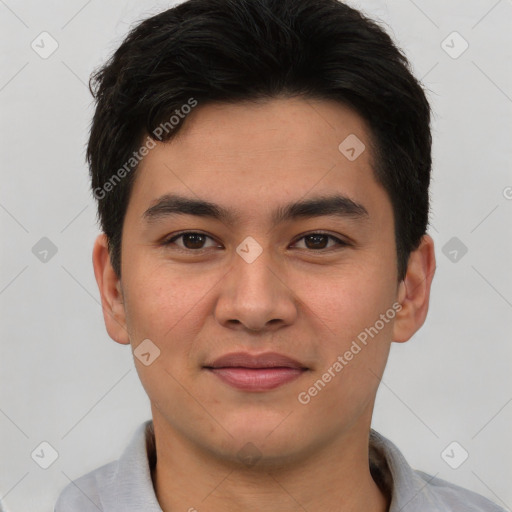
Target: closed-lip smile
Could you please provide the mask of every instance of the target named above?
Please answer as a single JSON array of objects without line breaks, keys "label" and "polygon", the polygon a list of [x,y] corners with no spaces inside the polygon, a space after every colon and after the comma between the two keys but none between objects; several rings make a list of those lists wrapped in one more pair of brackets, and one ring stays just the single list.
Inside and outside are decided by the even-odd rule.
[{"label": "closed-lip smile", "polygon": [[219,378],[225,383],[240,390],[251,391],[266,391],[276,388],[297,378],[309,369],[292,358],[278,353],[272,352],[257,354],[252,354],[245,352],[236,352],[223,355],[203,367]]}]

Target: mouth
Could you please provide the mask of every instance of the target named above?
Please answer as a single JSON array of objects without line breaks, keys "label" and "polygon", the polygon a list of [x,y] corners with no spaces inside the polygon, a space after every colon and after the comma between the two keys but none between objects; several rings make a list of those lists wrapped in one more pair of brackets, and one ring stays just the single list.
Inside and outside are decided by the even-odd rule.
[{"label": "mouth", "polygon": [[300,377],[308,368],[295,360],[281,354],[273,353],[267,353],[256,355],[239,352],[222,356],[211,363],[202,367],[227,384],[238,389],[248,391],[265,391],[277,388]]}]

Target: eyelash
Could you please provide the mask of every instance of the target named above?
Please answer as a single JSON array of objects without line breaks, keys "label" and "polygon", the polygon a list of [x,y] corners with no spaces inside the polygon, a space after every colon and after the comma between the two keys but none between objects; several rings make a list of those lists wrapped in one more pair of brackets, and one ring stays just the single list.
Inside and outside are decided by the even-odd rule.
[{"label": "eyelash", "polygon": [[[186,231],[174,235],[170,238],[162,242],[162,246],[169,246],[173,244],[177,240],[187,235],[200,235],[213,240],[211,236],[207,235],[204,233],[193,231]],[[312,232],[304,235],[297,239],[294,243],[295,244],[301,240],[309,236],[319,235],[327,237],[329,239],[336,241],[339,248],[351,245],[349,243],[344,241],[339,238],[324,232]],[[190,249],[184,247],[177,246],[178,250],[185,252],[201,253],[210,248]],[[315,252],[323,252],[328,251],[333,249],[333,247],[328,248],[316,249],[312,249],[304,248],[308,250]]]}]

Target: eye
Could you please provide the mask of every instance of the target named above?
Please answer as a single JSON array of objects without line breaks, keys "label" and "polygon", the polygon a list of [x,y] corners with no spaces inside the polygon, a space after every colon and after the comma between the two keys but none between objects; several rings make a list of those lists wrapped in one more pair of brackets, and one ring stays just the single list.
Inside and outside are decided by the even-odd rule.
[{"label": "eye", "polygon": [[[175,245],[181,250],[198,252],[209,247],[220,247],[216,243],[213,238],[203,233],[197,232],[183,232],[173,236],[162,243],[165,246]],[[320,250],[329,249],[335,246],[348,246],[348,243],[332,235],[325,233],[318,232],[305,235],[298,239],[293,245],[297,245],[300,241],[304,240],[304,246],[298,248],[312,250],[316,252]],[[212,243],[208,246],[204,246],[208,239]],[[334,241],[334,245],[328,246],[329,240]],[[175,242],[181,239],[181,244]]]},{"label": "eye", "polygon": [[[205,234],[197,232],[184,232],[179,234],[175,235],[171,238],[163,242],[163,246],[168,246],[174,244],[179,248],[185,250],[193,250],[198,251],[207,248],[203,245],[208,238],[213,242],[215,241],[209,236]],[[182,244],[175,244],[175,242],[180,239],[182,239]],[[211,246],[215,246],[214,242]]]},{"label": "eye", "polygon": [[294,245],[295,245],[300,241],[304,240],[305,247],[300,247],[302,248],[311,249],[315,251],[333,247],[327,247],[329,239],[334,241],[336,246],[348,246],[349,244],[338,238],[328,234],[319,232],[317,233],[312,233],[304,236],[297,240]]}]

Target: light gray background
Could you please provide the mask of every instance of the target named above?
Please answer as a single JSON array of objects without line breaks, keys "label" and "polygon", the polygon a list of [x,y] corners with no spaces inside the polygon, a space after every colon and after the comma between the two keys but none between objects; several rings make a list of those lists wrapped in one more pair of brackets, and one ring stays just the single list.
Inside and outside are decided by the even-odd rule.
[{"label": "light gray background", "polygon": [[[3,243],[0,270],[1,333],[0,358],[0,494],[8,511],[51,511],[59,492],[71,480],[118,457],[139,424],[150,417],[149,404],[134,367],[130,348],[111,341],[105,330],[90,254],[98,228],[83,155],[93,106],[86,84],[91,71],[102,63],[119,44],[132,23],[167,8],[172,2],[124,0],[0,1],[0,30],[3,36],[0,66],[1,156],[0,223]],[[512,413],[511,344],[512,314],[512,216],[512,101],[512,4],[510,0],[392,0],[350,2],[383,22],[410,59],[416,75],[424,80],[435,113],[431,235],[435,239],[438,264],[427,323],[409,343],[394,345],[377,399],[373,427],[399,445],[412,466],[479,492],[507,508],[512,508],[512,442],[510,436]],[[41,469],[30,456],[42,441],[50,442],[60,456],[47,470]],[[454,440],[469,452],[469,458],[457,469],[449,468],[440,453]],[[43,30],[49,32],[60,46],[48,59],[42,59],[30,46]],[[455,60],[440,45],[455,30],[470,44],[468,50]],[[32,252],[33,245],[46,236],[59,248],[57,254],[44,264]],[[454,236],[469,249],[456,263],[443,254],[442,247]],[[455,52],[461,41],[447,39]]]}]

